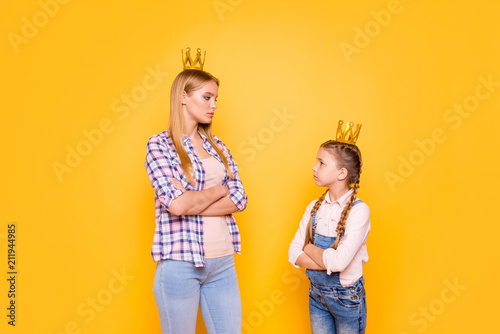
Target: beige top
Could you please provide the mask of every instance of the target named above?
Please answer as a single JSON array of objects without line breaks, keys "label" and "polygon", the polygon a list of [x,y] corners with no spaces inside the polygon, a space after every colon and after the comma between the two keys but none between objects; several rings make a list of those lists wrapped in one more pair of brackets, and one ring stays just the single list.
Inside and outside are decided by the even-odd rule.
[{"label": "beige top", "polygon": [[[234,249],[225,216],[203,216],[204,249],[205,253],[205,258],[216,258],[233,254],[234,253]],[[224,165],[212,156],[209,158],[201,160],[205,173],[205,188],[209,188],[221,184],[224,177],[224,173],[225,169]]]}]

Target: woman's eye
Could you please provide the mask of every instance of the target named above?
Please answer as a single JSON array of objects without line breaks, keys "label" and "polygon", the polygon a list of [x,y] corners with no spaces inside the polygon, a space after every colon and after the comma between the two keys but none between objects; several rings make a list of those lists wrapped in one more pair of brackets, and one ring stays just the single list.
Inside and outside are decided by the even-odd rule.
[{"label": "woman's eye", "polygon": [[208,96],[203,97],[206,99],[204,100],[208,100],[206,101],[210,100],[210,97]]}]

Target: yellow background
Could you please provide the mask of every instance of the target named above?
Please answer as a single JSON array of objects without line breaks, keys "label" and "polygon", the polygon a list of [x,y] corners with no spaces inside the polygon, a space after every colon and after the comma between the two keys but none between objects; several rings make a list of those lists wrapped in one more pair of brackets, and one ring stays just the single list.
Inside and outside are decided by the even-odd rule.
[{"label": "yellow background", "polygon": [[[499,3],[495,1],[427,1],[419,0],[346,2],[321,0],[303,1],[76,1],[2,1],[0,38],[2,84],[1,141],[1,325],[1,333],[160,333],[159,321],[152,291],[155,266],[149,254],[155,225],[153,193],[144,166],[146,139],[167,127],[170,83],[181,69],[180,50],[188,46],[207,50],[206,69],[221,79],[218,110],[214,122],[215,133],[227,144],[239,165],[249,199],[248,209],[236,216],[242,234],[243,254],[236,257],[243,307],[244,333],[309,333],[307,283],[303,270],[295,269],[287,262],[287,249],[307,204],[324,191],[314,185],[311,170],[319,144],[334,136],[338,119],[364,124],[358,141],[364,160],[359,197],[371,207],[372,229],[368,241],[370,259],[365,268],[368,309],[368,333],[492,333],[496,327],[498,297],[498,217],[494,212],[498,197],[498,110],[500,98],[500,42]],[[7,326],[7,224],[17,222],[17,327]],[[66,161],[70,149],[86,153],[69,168]],[[468,103],[468,111],[461,116],[452,109]],[[53,165],[68,167],[58,177]],[[85,133],[95,134],[91,147]],[[480,79],[494,81],[488,89]],[[200,318],[198,332],[205,332]]]}]

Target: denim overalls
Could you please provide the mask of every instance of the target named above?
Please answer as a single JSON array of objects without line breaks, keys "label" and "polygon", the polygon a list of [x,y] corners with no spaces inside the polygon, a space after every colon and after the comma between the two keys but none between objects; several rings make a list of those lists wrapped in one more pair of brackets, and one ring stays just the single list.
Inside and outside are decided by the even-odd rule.
[{"label": "denim overalls", "polygon": [[[345,287],[340,284],[339,272],[333,272],[329,276],[325,270],[315,270],[307,269],[306,272],[311,284],[309,294],[309,305],[312,334],[344,334],[365,333],[366,319],[366,304],[364,284],[364,278],[362,277],[352,285]],[[328,237],[314,233],[313,241],[315,246],[324,249],[329,248],[335,241],[337,237]],[[316,231],[316,213],[312,217],[313,231]],[[353,206],[363,201],[357,199]]]}]

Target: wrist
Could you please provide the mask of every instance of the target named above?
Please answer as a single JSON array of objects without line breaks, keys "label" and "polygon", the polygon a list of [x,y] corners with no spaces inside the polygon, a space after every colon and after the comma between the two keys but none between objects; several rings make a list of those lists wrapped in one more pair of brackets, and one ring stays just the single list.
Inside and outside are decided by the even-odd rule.
[{"label": "wrist", "polygon": [[229,189],[223,185],[219,185],[221,190],[220,190],[221,192],[221,196],[219,197],[224,197],[228,195],[229,195]]},{"label": "wrist", "polygon": [[209,188],[213,191],[213,195],[217,200],[225,196],[226,191],[224,186],[220,185],[218,185],[211,188]]}]

